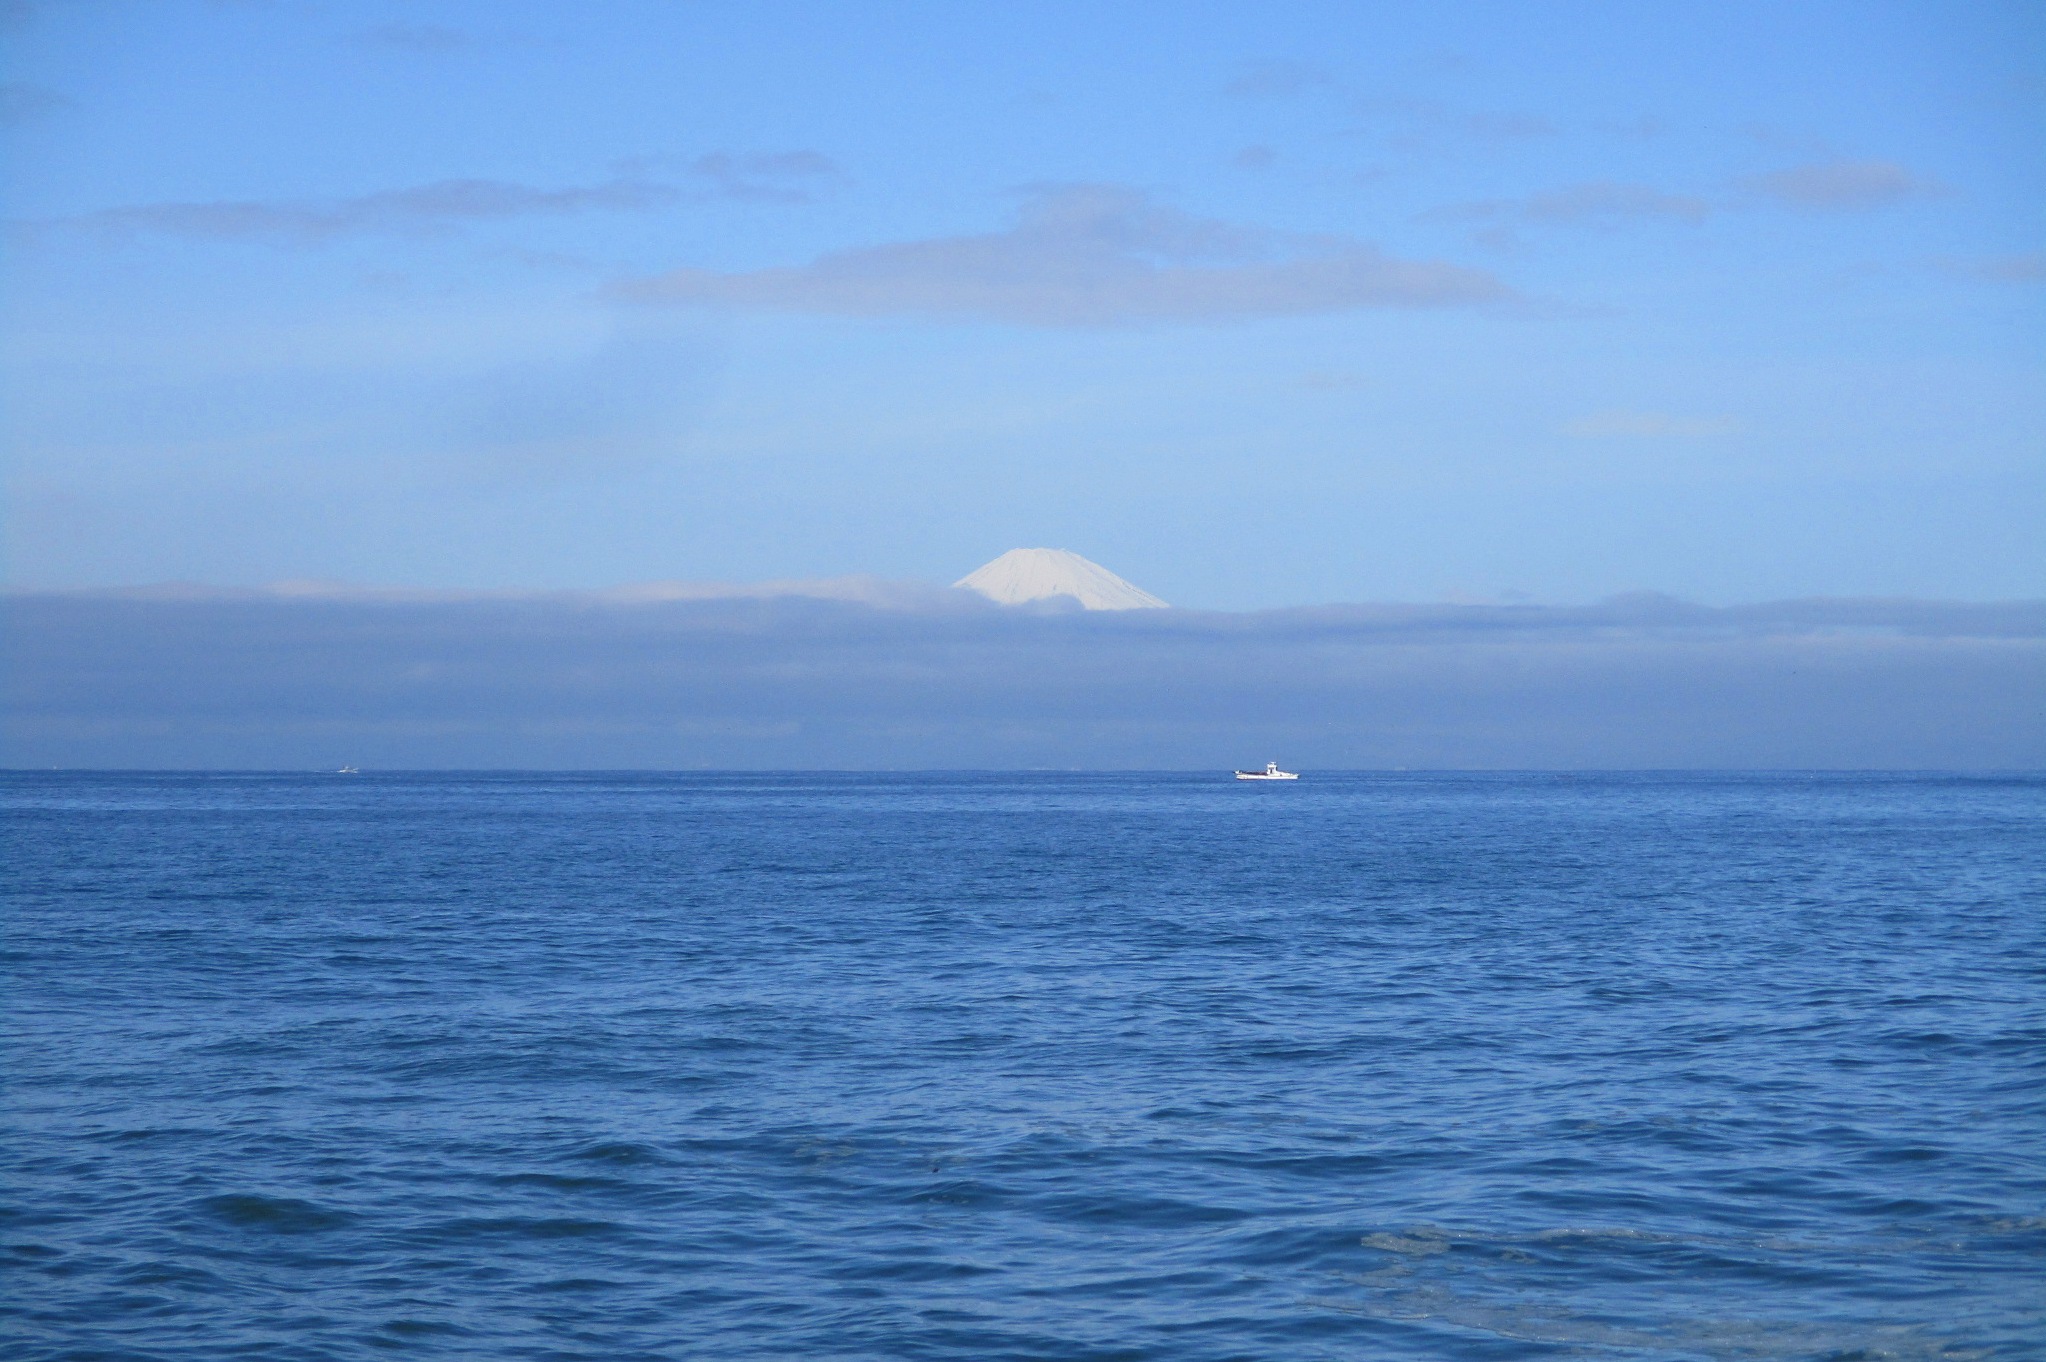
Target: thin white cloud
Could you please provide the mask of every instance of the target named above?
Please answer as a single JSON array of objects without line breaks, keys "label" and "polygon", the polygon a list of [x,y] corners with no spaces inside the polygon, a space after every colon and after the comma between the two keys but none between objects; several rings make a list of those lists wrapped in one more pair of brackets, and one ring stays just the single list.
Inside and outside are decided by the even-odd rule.
[{"label": "thin white cloud", "polygon": [[557,216],[591,211],[646,212],[684,201],[717,198],[780,202],[806,202],[817,184],[838,177],[837,167],[817,152],[796,151],[759,155],[710,154],[695,159],[673,183],[624,172],[597,184],[551,188],[483,178],[454,178],[351,197],[320,200],[228,200],[165,202],[121,206],[50,222],[22,224],[32,231],[62,228],[129,234],[144,232],[226,240],[261,239],[309,245],[345,235],[434,232],[476,222],[536,216]]},{"label": "thin white cloud", "polygon": [[1223,95],[1241,100],[1291,98],[1318,92],[1332,92],[1344,97],[1344,102],[1363,123],[1375,127],[1395,150],[1421,150],[1449,140],[1512,142],[1555,135],[1559,129],[1550,117],[1525,111],[1460,109],[1436,100],[1364,92],[1322,63],[1290,59],[1264,59],[1245,62],[1222,88]]},{"label": "thin white cloud", "polygon": [[1381,381],[1365,374],[1352,371],[1318,370],[1303,375],[1300,381],[1302,387],[1315,392],[1332,393],[1362,391],[1381,386]]},{"label": "thin white cloud", "polygon": [[1514,140],[1557,135],[1558,130],[1553,121],[1542,115],[1508,112],[1475,112],[1456,117],[1452,121],[1459,131],[1475,138],[1493,140]]},{"label": "thin white cloud", "polygon": [[1640,115],[1631,118],[1612,120],[1601,120],[1593,125],[1597,131],[1610,135],[1635,139],[1648,139],[1658,137],[1669,131],[1668,125],[1663,119],[1650,115]]},{"label": "thin white cloud", "polygon": [[[1670,192],[1645,185],[1600,179],[1526,196],[1447,205],[1421,215],[1422,220],[1484,222],[1491,230],[1484,236],[1495,244],[1511,244],[1513,227],[1613,224],[1629,220],[1666,220],[1698,225],[1725,206],[1698,195]],[[1751,197],[1806,210],[1839,211],[1870,209],[1911,199],[1936,197],[1949,192],[1939,183],[1888,161],[1832,161],[1812,163],[1739,181],[1737,187]]]},{"label": "thin white cloud", "polygon": [[710,361],[701,349],[684,337],[653,331],[623,331],[588,352],[516,362],[451,385],[445,396],[445,424],[437,448],[439,470],[456,482],[487,486],[611,477],[674,453],[694,423]]},{"label": "thin white cloud", "polygon": [[828,158],[814,151],[792,151],[788,152],[742,155],[720,152],[702,156],[689,163],[686,171],[727,198],[766,202],[800,203],[813,201],[819,191],[844,180],[841,169]]},{"label": "thin white cloud", "polygon": [[0,83],[0,124],[11,125],[19,124],[70,106],[73,102],[63,95],[39,86],[15,82]]},{"label": "thin white cloud", "polygon": [[1669,193],[1645,185],[1596,180],[1520,198],[1488,200],[1449,206],[1424,215],[1432,219],[1459,219],[1539,225],[1565,225],[1649,218],[1676,220],[1695,224],[1704,221],[1712,211],[1710,203],[1695,196]]},{"label": "thin white cloud", "polygon": [[680,192],[671,186],[619,179],[593,185],[551,189],[488,179],[450,179],[350,198],[320,201],[299,200],[166,202],[118,207],[66,220],[62,225],[122,232],[152,232],[223,239],[263,238],[308,242],[361,233],[430,231],[460,223],[538,215],[559,215],[591,210],[641,211],[674,202]]},{"label": "thin white cloud", "polygon": [[1693,439],[1737,433],[1742,427],[1738,419],[1730,416],[1686,417],[1651,411],[1621,411],[1598,413],[1567,422],[1563,428],[1565,434],[1578,438],[1609,439]]},{"label": "thin white cloud", "polygon": [[1797,208],[1820,211],[1852,211],[1883,207],[1915,199],[1937,197],[1949,192],[1939,182],[1917,174],[1897,162],[1884,160],[1841,160],[1810,163],[1748,178],[1740,183],[1751,193]]},{"label": "thin white cloud", "polygon": [[1337,86],[1340,82],[1332,71],[1317,63],[1283,59],[1262,59],[1243,63],[1236,75],[1224,87],[1224,94],[1240,98],[1280,98]]},{"label": "thin white cloud", "polygon": [[728,273],[689,267],[619,285],[618,294],[638,301],[860,316],[917,315],[974,318],[1038,326],[1104,326],[1151,323],[1197,323],[1396,307],[1460,306],[1509,300],[1512,291],[1490,273],[1444,262],[1402,260],[1349,237],[1278,234],[1183,214],[1126,187],[1094,185],[1039,189],[1031,195],[1013,227],[996,232],[893,243],[827,254],[805,265]]},{"label": "thin white cloud", "polygon": [[428,23],[389,22],[366,29],[354,35],[354,41],[363,46],[420,55],[445,55],[471,49],[480,45],[479,39],[469,31],[444,25]]},{"label": "thin white cloud", "polygon": [[1365,124],[1376,129],[1388,147],[1403,152],[1427,152],[1459,141],[1516,142],[1556,135],[1558,129],[1552,120],[1543,115],[1512,111],[1471,111],[1426,99],[1369,97],[1356,100],[1353,108]]},{"label": "thin white cloud", "polygon": [[1951,271],[1974,279],[1997,283],[2024,284],[2046,282],[2046,250],[1951,262],[1947,266]]}]

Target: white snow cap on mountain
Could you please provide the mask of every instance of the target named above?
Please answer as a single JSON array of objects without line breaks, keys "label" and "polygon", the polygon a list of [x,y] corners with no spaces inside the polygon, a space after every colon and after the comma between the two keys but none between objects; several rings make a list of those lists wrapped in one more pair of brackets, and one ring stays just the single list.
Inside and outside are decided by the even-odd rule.
[{"label": "white snow cap on mountain", "polygon": [[1167,603],[1078,554],[1061,549],[1021,548],[1009,551],[956,582],[954,586],[969,589],[1002,604],[1016,604],[1062,596],[1074,597],[1087,610],[1118,610],[1167,607]]}]

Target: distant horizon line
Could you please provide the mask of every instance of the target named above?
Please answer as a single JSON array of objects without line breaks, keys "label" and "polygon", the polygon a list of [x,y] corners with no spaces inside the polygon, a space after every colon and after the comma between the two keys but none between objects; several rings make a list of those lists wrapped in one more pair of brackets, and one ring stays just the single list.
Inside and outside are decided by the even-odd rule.
[{"label": "distant horizon line", "polygon": [[[344,771],[323,767],[0,767],[0,777],[63,774],[115,775],[298,776],[378,775],[383,776],[930,776],[1218,776],[1231,773],[1232,767],[1212,766],[1114,768],[1066,767],[722,767],[369,767]],[[1309,765],[1302,768],[1301,776],[1486,776],[1837,777],[1972,778],[2046,777],[2046,767],[1360,767],[1316,768]]]},{"label": "distant horizon line", "polygon": [[[0,598],[49,597],[120,599],[157,602],[252,601],[414,604],[450,604],[531,600],[580,601],[613,605],[648,605],[749,600],[806,599],[902,609],[918,603],[944,603],[1023,613],[1041,611],[1058,598],[1009,604],[992,601],[970,588],[919,578],[893,578],[861,573],[819,578],[780,578],[751,581],[656,579],[592,587],[449,587],[369,584],[326,579],[285,579],[256,585],[211,583],[179,579],[127,584],[71,585],[0,583]],[[1428,598],[1362,597],[1248,607],[1177,605],[1160,607],[1181,614],[1248,614],[1355,607],[1418,609],[1584,609],[1597,607],[1663,605],[1715,610],[1826,603],[1994,606],[2046,605],[2046,595],[1985,597],[1829,592],[1768,596],[1717,603],[1653,588],[1631,588],[1589,598],[1544,599],[1516,592],[1497,595]]]}]

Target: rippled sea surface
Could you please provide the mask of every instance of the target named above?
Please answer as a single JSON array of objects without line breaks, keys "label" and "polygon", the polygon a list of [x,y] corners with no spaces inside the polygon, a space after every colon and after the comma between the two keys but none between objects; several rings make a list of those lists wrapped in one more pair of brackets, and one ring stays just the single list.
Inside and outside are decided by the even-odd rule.
[{"label": "rippled sea surface", "polygon": [[1307,1358],[2008,1359],[2046,1357],[2046,782],[2018,777],[1310,775],[1290,786],[1181,775],[5,775],[6,1355],[15,1358]]}]

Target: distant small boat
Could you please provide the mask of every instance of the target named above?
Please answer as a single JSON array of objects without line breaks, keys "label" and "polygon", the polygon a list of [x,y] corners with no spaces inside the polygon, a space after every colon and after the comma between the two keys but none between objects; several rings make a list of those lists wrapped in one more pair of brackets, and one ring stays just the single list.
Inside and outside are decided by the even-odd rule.
[{"label": "distant small boat", "polygon": [[337,774],[359,774],[359,768],[352,765],[345,765],[337,771]]},{"label": "distant small boat", "polygon": [[1235,770],[1234,775],[1237,780],[1299,780],[1298,774],[1280,770],[1277,761],[1268,762],[1263,771],[1251,771]]}]

